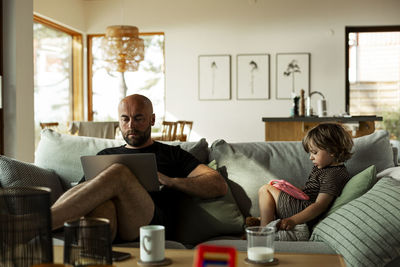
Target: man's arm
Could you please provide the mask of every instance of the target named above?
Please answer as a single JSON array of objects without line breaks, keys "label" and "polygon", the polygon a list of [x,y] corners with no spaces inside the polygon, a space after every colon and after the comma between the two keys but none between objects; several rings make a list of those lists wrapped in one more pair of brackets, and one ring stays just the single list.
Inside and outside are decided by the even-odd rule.
[{"label": "man's arm", "polygon": [[280,222],[279,228],[283,230],[292,230],[295,225],[307,222],[315,218],[319,215],[323,213],[327,209],[334,198],[332,195],[325,193],[319,193],[315,202],[310,205],[302,211],[296,214],[291,217],[283,219]]},{"label": "man's arm", "polygon": [[203,164],[199,164],[188,176],[187,178],[172,178],[165,175],[159,172],[158,173],[160,183],[164,185],[184,192],[188,194],[202,198],[211,198],[225,195],[227,192],[227,184],[222,176],[216,171],[210,168]]}]

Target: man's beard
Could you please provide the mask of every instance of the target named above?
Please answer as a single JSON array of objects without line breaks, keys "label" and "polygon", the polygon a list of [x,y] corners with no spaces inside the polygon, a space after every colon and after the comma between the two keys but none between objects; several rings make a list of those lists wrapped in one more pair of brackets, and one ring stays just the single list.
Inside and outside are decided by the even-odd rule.
[{"label": "man's beard", "polygon": [[[136,147],[144,145],[150,137],[151,135],[151,125],[149,125],[147,129],[144,131],[132,130],[128,130],[123,136],[123,137],[127,144],[128,144],[131,146]],[[129,138],[128,135],[134,133],[136,136],[133,138]]]}]

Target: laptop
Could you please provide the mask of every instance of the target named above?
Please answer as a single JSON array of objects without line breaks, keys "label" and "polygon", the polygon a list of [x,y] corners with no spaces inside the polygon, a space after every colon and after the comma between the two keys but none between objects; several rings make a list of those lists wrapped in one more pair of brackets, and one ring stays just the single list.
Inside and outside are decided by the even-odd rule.
[{"label": "laptop", "polygon": [[102,155],[82,156],[81,161],[86,181],[95,177],[101,172],[107,168],[114,163],[119,163],[123,164],[129,168],[133,174],[134,174],[145,189],[150,192],[153,191],[159,191],[160,187],[160,184],[158,180],[156,160],[154,153],[140,153],[136,154],[122,154]]}]

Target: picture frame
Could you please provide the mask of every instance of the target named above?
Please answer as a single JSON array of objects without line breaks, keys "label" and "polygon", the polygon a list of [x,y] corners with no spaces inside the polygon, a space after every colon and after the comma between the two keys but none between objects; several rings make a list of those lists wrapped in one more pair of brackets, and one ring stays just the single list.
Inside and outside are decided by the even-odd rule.
[{"label": "picture frame", "polygon": [[270,54],[237,54],[237,100],[266,100],[270,98]]},{"label": "picture frame", "polygon": [[305,96],[309,95],[310,89],[310,53],[278,53],[276,56],[276,99],[291,99],[293,95],[299,96],[302,88],[305,92]]},{"label": "picture frame", "polygon": [[200,55],[198,58],[198,94],[199,100],[231,100],[231,55]]}]

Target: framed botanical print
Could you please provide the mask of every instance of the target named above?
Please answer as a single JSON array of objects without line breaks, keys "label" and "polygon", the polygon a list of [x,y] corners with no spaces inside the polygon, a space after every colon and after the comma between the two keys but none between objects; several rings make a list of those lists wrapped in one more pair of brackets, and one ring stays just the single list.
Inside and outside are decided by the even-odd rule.
[{"label": "framed botanical print", "polygon": [[247,100],[266,99],[270,99],[270,76],[269,78],[270,70],[270,59],[269,54],[238,54],[237,57],[237,100]]},{"label": "framed botanical print", "polygon": [[199,100],[227,100],[231,99],[231,55],[200,55],[198,61],[198,66],[199,78],[198,83],[199,93]]},{"label": "framed botanical print", "polygon": [[278,53],[276,57],[276,99],[289,99],[295,96],[300,96],[300,90],[303,89],[308,96],[310,89],[310,53]]}]

